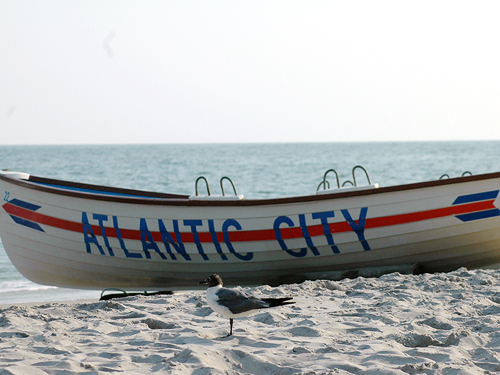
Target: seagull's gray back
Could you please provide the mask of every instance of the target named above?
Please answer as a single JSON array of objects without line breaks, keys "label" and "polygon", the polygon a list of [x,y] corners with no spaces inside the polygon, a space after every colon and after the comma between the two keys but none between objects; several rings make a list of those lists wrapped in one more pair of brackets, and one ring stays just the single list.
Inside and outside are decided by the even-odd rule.
[{"label": "seagull's gray back", "polygon": [[219,303],[225,306],[234,314],[239,314],[251,310],[265,308],[269,307],[268,303],[264,301],[237,290],[229,289],[225,288],[221,288],[217,293],[219,299]]}]

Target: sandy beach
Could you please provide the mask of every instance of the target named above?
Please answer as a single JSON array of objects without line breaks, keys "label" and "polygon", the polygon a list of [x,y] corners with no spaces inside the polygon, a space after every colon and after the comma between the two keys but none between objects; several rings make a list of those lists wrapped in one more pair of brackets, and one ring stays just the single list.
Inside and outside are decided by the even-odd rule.
[{"label": "sandy beach", "polygon": [[500,270],[460,270],[444,274],[404,275],[395,273],[375,278],[361,278],[338,281],[312,281],[273,288],[266,286],[243,289],[250,294],[269,297],[293,296],[296,304],[263,311],[248,318],[235,319],[234,336],[223,338],[229,331],[229,320],[214,313],[207,305],[204,291],[191,291],[168,296],[131,297],[100,302],[54,303],[31,306],[11,306],[0,309],[0,374],[32,375],[51,374],[265,374],[492,374],[500,372]]}]

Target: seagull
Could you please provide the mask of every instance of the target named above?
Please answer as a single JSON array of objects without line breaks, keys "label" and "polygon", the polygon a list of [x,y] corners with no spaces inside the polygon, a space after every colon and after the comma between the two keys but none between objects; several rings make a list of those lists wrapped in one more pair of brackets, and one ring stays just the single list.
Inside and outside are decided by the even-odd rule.
[{"label": "seagull", "polygon": [[199,285],[208,285],[206,296],[208,304],[216,313],[230,318],[230,333],[226,337],[232,336],[233,326],[233,318],[244,317],[250,316],[262,309],[291,304],[296,303],[290,301],[292,297],[280,298],[264,298],[260,299],[249,295],[238,290],[226,288],[223,287],[223,282],[220,276],[216,274],[212,274],[204,280],[199,283]]}]

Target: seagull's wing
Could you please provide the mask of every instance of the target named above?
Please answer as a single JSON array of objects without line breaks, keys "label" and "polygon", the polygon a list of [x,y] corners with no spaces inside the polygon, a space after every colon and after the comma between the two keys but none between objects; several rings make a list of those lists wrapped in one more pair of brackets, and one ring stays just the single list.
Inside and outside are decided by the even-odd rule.
[{"label": "seagull's wing", "polygon": [[239,314],[247,311],[269,307],[269,304],[266,302],[257,298],[251,296],[243,292],[236,290],[225,288],[221,288],[217,293],[218,298],[219,298],[218,302],[222,304],[228,308],[233,314]]}]

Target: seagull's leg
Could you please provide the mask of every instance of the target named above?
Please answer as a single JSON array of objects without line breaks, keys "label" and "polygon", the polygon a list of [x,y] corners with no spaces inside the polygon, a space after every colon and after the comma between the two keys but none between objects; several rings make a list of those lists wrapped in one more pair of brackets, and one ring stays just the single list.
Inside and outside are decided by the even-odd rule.
[{"label": "seagull's leg", "polygon": [[226,337],[232,336],[233,324],[233,318],[230,318],[230,333],[225,336],[222,337],[224,338],[228,338]]}]

